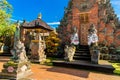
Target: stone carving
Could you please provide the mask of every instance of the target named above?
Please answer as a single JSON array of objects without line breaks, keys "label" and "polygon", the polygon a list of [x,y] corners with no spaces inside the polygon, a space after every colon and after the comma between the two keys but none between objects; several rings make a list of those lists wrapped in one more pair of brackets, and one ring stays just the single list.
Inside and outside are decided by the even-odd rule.
[{"label": "stone carving", "polygon": [[96,46],[98,41],[97,30],[96,31],[95,27],[93,23],[90,27],[90,29],[88,31],[88,44],[89,46],[93,44],[91,43],[96,43]]},{"label": "stone carving", "polygon": [[88,44],[90,47],[91,59],[92,63],[98,64],[99,59],[100,55],[100,51],[97,43],[98,43],[98,42],[97,29],[96,31],[95,27],[93,23],[90,27],[91,28],[87,31],[89,32],[88,37]]},{"label": "stone carving", "polygon": [[16,31],[15,30],[14,37],[14,46],[16,43],[16,41],[20,40],[20,27],[19,29],[20,24],[18,20],[17,22]]},{"label": "stone carving", "polygon": [[76,7],[81,11],[87,11],[91,9],[94,5],[96,1],[97,0],[86,0],[82,1],[80,4],[78,3],[74,6]]},{"label": "stone carving", "polygon": [[37,40],[32,40],[30,45],[31,53],[31,61],[34,62],[40,62],[41,63],[45,61],[46,59],[45,51],[44,51],[46,47],[45,43],[46,42],[42,40],[40,34],[37,34],[36,38],[35,39]]},{"label": "stone carving", "polygon": [[67,44],[64,50],[65,54],[65,55],[64,59],[68,61],[73,61],[73,57],[75,53],[76,49],[75,46],[71,45],[73,46],[68,46]]},{"label": "stone carving", "polygon": [[32,73],[30,68],[30,64],[26,55],[25,47],[23,43],[20,41],[19,26],[20,25],[17,25],[14,38],[14,45],[12,50],[11,51],[11,52],[13,55],[12,59],[3,65],[3,69],[1,73],[0,74],[0,78],[10,79],[21,80],[24,78],[25,78],[29,75],[31,75],[31,73]]},{"label": "stone carving", "polygon": [[23,43],[19,40],[14,43],[14,47],[11,51],[12,55],[13,55],[12,59],[16,61],[21,61],[19,62],[23,61],[27,61],[28,60],[26,54],[25,47]]},{"label": "stone carving", "polygon": [[16,30],[14,36],[14,45],[12,51],[11,49],[12,56],[13,54],[12,60],[17,61],[27,61],[28,60],[26,54],[24,43],[23,44],[20,40],[20,31],[19,24],[20,26],[19,21],[16,27]]},{"label": "stone carving", "polygon": [[100,52],[99,47],[94,45],[94,47],[93,45],[90,49],[91,57],[91,62],[95,64],[98,64],[99,62],[100,56]]}]

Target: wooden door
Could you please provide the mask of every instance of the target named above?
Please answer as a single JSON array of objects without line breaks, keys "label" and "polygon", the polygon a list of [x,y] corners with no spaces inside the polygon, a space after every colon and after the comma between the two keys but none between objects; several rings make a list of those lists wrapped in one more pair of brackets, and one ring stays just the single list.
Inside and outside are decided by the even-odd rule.
[{"label": "wooden door", "polygon": [[88,45],[88,32],[89,26],[86,22],[86,24],[81,24],[80,27],[80,36],[79,34],[80,40],[80,45]]},{"label": "wooden door", "polygon": [[88,35],[89,23],[89,12],[84,12],[86,13],[81,13],[80,16],[80,21],[79,32],[80,36],[79,34],[80,40],[80,45],[88,45],[88,37],[87,39]]}]

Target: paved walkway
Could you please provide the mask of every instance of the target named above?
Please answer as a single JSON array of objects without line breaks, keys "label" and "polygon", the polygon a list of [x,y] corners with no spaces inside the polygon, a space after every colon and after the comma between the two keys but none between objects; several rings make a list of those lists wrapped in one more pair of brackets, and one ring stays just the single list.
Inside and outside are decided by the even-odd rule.
[{"label": "paved walkway", "polygon": [[[32,63],[31,68],[33,72],[34,73],[30,76],[28,77],[34,80],[120,80],[120,76],[111,75],[99,73],[92,72],[88,71],[75,69],[65,68],[50,66],[41,65],[37,64],[33,64]],[[9,59],[6,57],[0,57],[0,71],[1,71],[3,63],[4,63]]]}]

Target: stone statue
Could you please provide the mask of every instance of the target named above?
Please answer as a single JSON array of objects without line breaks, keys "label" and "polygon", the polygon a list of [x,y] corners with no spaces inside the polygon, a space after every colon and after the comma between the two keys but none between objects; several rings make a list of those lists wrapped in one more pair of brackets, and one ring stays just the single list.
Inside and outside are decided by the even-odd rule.
[{"label": "stone statue", "polygon": [[26,54],[24,43],[23,44],[20,40],[20,31],[19,24],[20,26],[19,21],[16,27],[16,30],[14,36],[14,45],[12,50],[11,51],[12,55],[13,55],[12,59],[18,61],[25,61],[26,60],[27,61],[28,60]]},{"label": "stone statue", "polygon": [[20,33],[19,24],[18,22],[14,36],[14,45],[12,50],[10,51],[13,56],[11,60],[10,60],[6,63],[3,65],[3,69],[1,73],[0,72],[0,76],[2,76],[2,78],[8,79],[12,80],[11,79],[19,80],[23,80],[24,77],[26,79],[24,80],[28,80],[27,77],[28,76],[32,74],[30,67],[30,62],[29,62],[27,57],[26,54],[24,43],[23,44],[20,40]]},{"label": "stone statue", "polygon": [[77,28],[75,27],[74,26],[73,33],[71,36],[71,44],[78,45],[79,44],[79,40]]},{"label": "stone statue", "polygon": [[26,53],[24,43],[23,44],[20,40],[18,41],[17,41],[15,45],[14,46],[14,47],[11,51],[12,55],[13,55],[12,59],[20,62],[27,61],[28,59],[26,55]]},{"label": "stone statue", "polygon": [[98,64],[98,63],[100,56],[100,52],[98,44],[97,45],[98,41],[97,30],[95,28],[94,24],[91,24],[90,29],[88,31],[88,44],[90,48],[91,60],[92,63]]},{"label": "stone statue", "polygon": [[20,40],[20,27],[19,29],[20,24],[18,20],[17,24],[16,29],[14,36],[14,41],[16,41]]},{"label": "stone statue", "polygon": [[73,61],[73,59],[76,49],[76,47],[72,45],[73,46],[69,46],[67,44],[64,50],[65,54],[65,55],[64,59],[69,61]]},{"label": "stone statue", "polygon": [[65,45],[64,52],[65,53],[64,58],[65,60],[68,59],[68,45]]},{"label": "stone statue", "polygon": [[44,41],[40,43],[39,54],[41,63],[42,62],[46,60],[46,58],[45,51],[44,51],[46,47],[45,42],[46,41]]},{"label": "stone statue", "polygon": [[88,31],[88,45],[91,46],[92,44],[96,44],[96,46],[98,41],[97,30],[95,28],[94,24],[91,24],[90,29]]}]

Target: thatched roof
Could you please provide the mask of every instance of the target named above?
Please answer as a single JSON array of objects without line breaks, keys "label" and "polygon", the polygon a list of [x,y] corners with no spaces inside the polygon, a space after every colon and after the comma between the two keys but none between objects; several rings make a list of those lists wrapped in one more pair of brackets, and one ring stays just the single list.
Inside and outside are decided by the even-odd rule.
[{"label": "thatched roof", "polygon": [[28,29],[32,29],[39,28],[51,31],[53,30],[49,25],[42,20],[40,19],[42,18],[37,18],[37,19],[30,22],[29,23],[25,21],[21,24],[21,27]]}]

